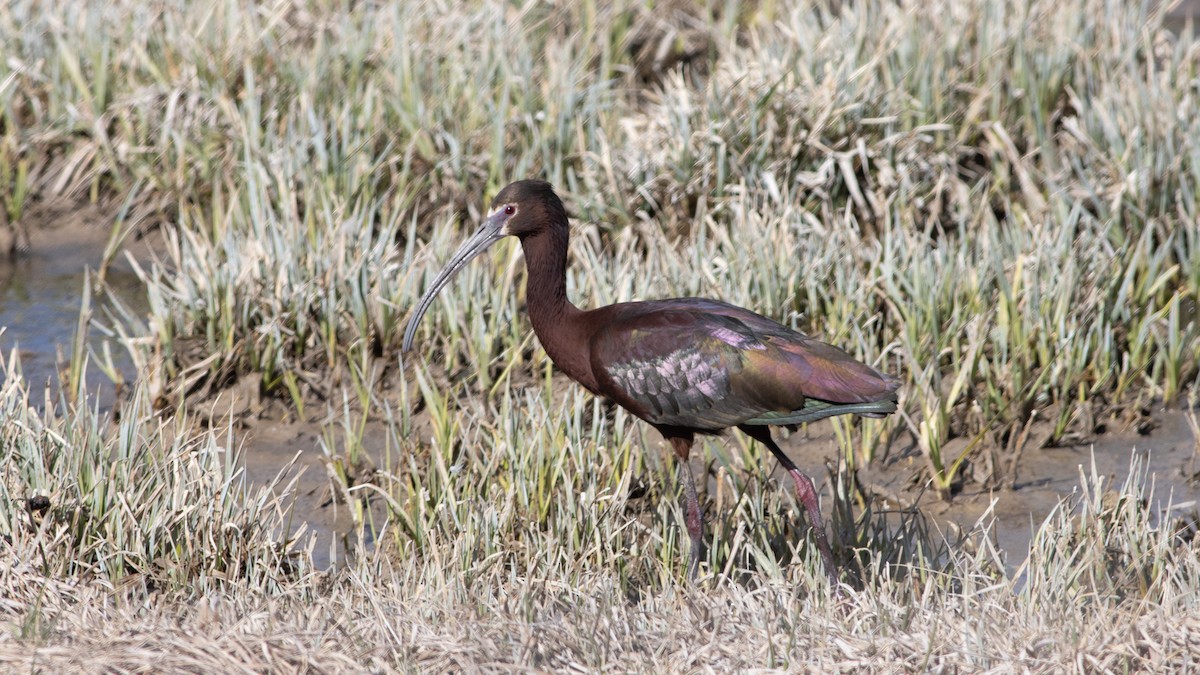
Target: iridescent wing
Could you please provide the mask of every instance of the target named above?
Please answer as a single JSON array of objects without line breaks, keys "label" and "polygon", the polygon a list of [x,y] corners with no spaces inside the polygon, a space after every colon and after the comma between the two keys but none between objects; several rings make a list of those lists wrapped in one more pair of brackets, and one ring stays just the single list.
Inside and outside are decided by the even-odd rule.
[{"label": "iridescent wing", "polygon": [[677,300],[615,305],[605,327],[595,332],[590,348],[592,370],[602,388],[621,404],[653,424],[713,430],[741,424],[791,424],[849,412],[867,413],[886,412],[885,406],[861,405],[847,410],[840,404],[871,404],[885,399],[894,402],[895,383],[834,347],[802,335],[755,313],[708,300]]}]

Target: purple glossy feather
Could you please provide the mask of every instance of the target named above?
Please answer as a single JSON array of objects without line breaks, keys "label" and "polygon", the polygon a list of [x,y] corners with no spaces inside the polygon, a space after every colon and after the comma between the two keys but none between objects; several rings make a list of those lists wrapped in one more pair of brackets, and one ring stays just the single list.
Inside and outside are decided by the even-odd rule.
[{"label": "purple glossy feather", "polygon": [[894,400],[898,382],[853,359],[842,350],[799,333],[756,313],[717,301],[695,298],[618,304],[599,310],[607,312],[591,340],[591,366],[599,384],[622,404],[650,423],[718,430],[769,415],[802,410],[809,398],[835,403],[865,403]]}]

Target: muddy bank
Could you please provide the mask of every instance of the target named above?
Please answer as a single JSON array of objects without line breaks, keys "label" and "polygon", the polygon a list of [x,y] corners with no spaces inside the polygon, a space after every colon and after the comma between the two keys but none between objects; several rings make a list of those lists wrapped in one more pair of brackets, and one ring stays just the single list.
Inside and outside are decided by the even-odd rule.
[{"label": "muddy bank", "polygon": [[[1107,488],[1118,491],[1130,475],[1131,462],[1136,454],[1153,490],[1153,501],[1163,517],[1195,520],[1199,497],[1200,439],[1195,439],[1187,421],[1188,412],[1178,408],[1153,410],[1154,423],[1145,434],[1134,428],[1120,429],[1100,435],[1087,444],[1026,450],[1020,457],[1011,488],[985,489],[969,480],[949,502],[941,499],[923,484],[912,479],[925,460],[919,456],[904,457],[859,469],[858,478],[865,491],[888,508],[917,508],[936,521],[969,531],[985,517],[998,548],[1005,553],[1007,567],[1011,573],[1027,556],[1033,531],[1046,519],[1063,498],[1078,493],[1084,475],[1094,471],[1107,479]],[[793,440],[789,449],[801,467],[822,475],[824,460],[833,456],[833,438],[817,437],[807,446]],[[823,495],[828,500],[827,485]]]},{"label": "muddy bank", "polygon": [[[948,503],[913,479],[924,460],[919,457],[900,458],[889,465],[875,465],[858,470],[859,483],[880,508],[918,509],[949,532],[956,528],[969,531],[986,515],[997,547],[1004,552],[1009,572],[1014,572],[1028,554],[1031,535],[1063,498],[1078,491],[1083,473],[1094,469],[1118,490],[1129,475],[1131,458],[1136,454],[1153,483],[1155,504],[1165,517],[1193,519],[1200,496],[1200,484],[1192,477],[1200,461],[1183,409],[1156,410],[1157,426],[1146,436],[1130,430],[1104,434],[1088,445],[1032,450],[1023,454],[1013,489],[983,490],[970,483]],[[323,566],[337,564],[359,544],[355,539],[352,511],[329,481],[328,461],[321,440],[325,427],[310,423],[282,423],[256,419],[240,433],[244,447],[243,462],[252,481],[267,483],[295,457],[303,473],[293,487],[295,528],[303,522],[314,544],[314,561]],[[836,446],[827,425],[813,425],[808,434],[796,433],[779,443],[801,468],[813,476],[821,490],[823,507],[828,512],[832,500],[827,466],[836,458]],[[370,422],[363,440],[376,466],[384,466],[387,430],[382,423]],[[383,524],[387,512],[380,500],[363,491],[374,523]],[[651,432],[642,451],[670,455]],[[783,471],[775,466],[771,477],[780,490],[790,486]],[[653,492],[672,499],[674,485]],[[707,459],[700,453],[696,453],[695,463]],[[735,442],[728,438],[714,442]]]},{"label": "muddy bank", "polygon": [[[271,484],[283,472],[276,491],[289,499],[292,510],[290,535],[298,536],[297,549],[311,548],[314,565],[322,569],[343,564],[364,546],[369,548],[374,542],[374,533],[384,525],[387,517],[386,505],[371,491],[353,491],[347,493],[332,476],[331,460],[323,440],[329,428],[339,426],[304,422],[277,422],[255,419],[236,432],[241,462],[252,485]],[[384,467],[387,430],[382,423],[369,423],[362,439],[365,447],[377,450],[371,461],[350,469],[353,484],[369,481],[376,466]],[[332,451],[339,462],[342,453],[334,437]],[[362,519],[361,538],[356,515]]]}]

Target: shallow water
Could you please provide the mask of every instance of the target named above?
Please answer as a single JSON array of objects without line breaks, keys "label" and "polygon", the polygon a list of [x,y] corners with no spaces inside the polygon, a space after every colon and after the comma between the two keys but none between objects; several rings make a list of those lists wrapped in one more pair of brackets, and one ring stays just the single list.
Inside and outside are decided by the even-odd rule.
[{"label": "shallow water", "polygon": [[[40,407],[45,400],[38,388],[49,385],[52,397],[57,395],[60,368],[67,368],[81,310],[86,269],[95,270],[101,261],[102,242],[97,246],[92,241],[84,245],[51,241],[14,260],[0,259],[0,349],[6,359],[13,349],[19,350],[22,373],[31,386],[31,403]],[[126,306],[139,315],[145,315],[147,305],[144,290],[140,281],[128,267],[119,264],[107,270],[106,281],[109,289]],[[132,382],[135,375],[133,364],[126,350],[115,340],[92,327],[89,331],[88,343],[97,354],[102,354],[106,341],[115,364],[126,380]],[[90,396],[97,396],[102,411],[111,408],[116,387],[93,361],[89,363],[87,378]],[[104,324],[109,324],[103,310],[108,301],[105,294],[92,298],[92,317]],[[94,232],[90,238],[102,237],[104,232]]]}]

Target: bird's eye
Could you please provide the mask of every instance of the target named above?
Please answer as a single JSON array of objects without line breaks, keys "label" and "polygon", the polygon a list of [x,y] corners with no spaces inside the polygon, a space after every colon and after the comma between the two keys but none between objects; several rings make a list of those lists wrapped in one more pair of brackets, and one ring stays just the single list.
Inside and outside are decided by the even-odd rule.
[{"label": "bird's eye", "polygon": [[504,207],[504,215],[513,215],[516,211],[516,207],[510,204]]}]

